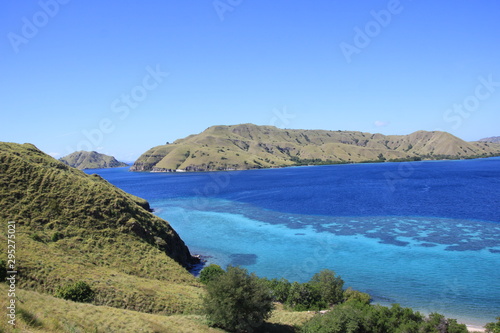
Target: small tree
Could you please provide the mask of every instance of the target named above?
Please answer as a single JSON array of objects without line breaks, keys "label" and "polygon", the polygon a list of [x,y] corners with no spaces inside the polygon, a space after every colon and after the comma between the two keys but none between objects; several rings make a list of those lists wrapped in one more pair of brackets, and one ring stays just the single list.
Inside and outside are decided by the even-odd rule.
[{"label": "small tree", "polygon": [[91,302],[94,298],[94,292],[91,288],[85,281],[79,281],[72,284],[63,287],[59,287],[54,295],[57,297],[77,302]]},{"label": "small tree", "polygon": [[223,328],[230,331],[246,331],[251,332],[262,325],[264,320],[268,318],[273,308],[272,297],[271,292],[259,278],[253,274],[249,275],[247,271],[242,268],[229,266],[226,273],[208,283],[207,286],[207,294],[204,298],[204,311],[211,325]]},{"label": "small tree", "polygon": [[322,301],[329,305],[337,304],[342,302],[344,294],[343,289],[344,282],[341,277],[336,275],[335,272],[327,269],[315,274],[309,283],[318,292],[320,296]]},{"label": "small tree", "polygon": [[218,278],[224,274],[226,272],[218,265],[214,264],[210,264],[210,265],[204,268],[203,269],[200,273],[199,278],[201,283],[207,284],[213,280]]}]

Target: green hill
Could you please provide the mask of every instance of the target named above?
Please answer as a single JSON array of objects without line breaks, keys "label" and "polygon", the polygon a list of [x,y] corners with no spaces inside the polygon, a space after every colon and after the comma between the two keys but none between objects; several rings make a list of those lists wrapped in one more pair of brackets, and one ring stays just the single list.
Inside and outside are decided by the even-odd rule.
[{"label": "green hill", "polygon": [[[53,295],[58,288],[77,281],[87,282],[95,292],[94,304],[145,312],[163,314],[196,312],[200,306],[199,296],[204,292],[197,280],[184,268],[195,262],[183,241],[167,222],[152,214],[146,201],[126,193],[96,175],[88,175],[48,156],[30,144],[0,143],[0,218],[3,230],[7,230],[8,221],[14,221],[16,226],[18,288],[45,293]],[[7,244],[6,232],[1,232],[0,242]],[[0,259],[6,260],[6,250],[0,254]]]},{"label": "green hill", "polygon": [[387,135],[350,131],[279,129],[272,126],[259,126],[251,124],[228,126],[213,126],[201,133],[177,140],[171,144],[156,146],[141,155],[131,168],[131,171],[202,171],[263,168],[310,164],[351,163],[373,161],[391,161],[433,159],[483,157],[500,155],[500,144],[480,142],[466,142],[446,132],[432,132],[420,131],[407,135]]},{"label": "green hill", "polygon": [[[124,192],[96,175],[88,175],[48,156],[32,145],[0,142],[0,219],[3,230],[0,234],[0,242],[6,245],[9,220],[15,223],[16,261],[16,330],[5,319],[0,322],[0,332],[207,332],[224,332],[219,329],[209,327],[205,316],[201,314],[202,303],[201,296],[205,294],[205,287],[185,269],[198,261],[192,258],[188,248],[168,223],[152,214],[148,202]],[[270,326],[276,325],[274,332],[293,332],[291,325],[299,325],[311,317],[313,313],[296,313],[278,308],[268,322]],[[67,286],[81,280],[88,284],[95,294],[91,303],[79,303],[55,297],[59,288]],[[0,293],[5,296],[10,293],[8,284],[0,283]],[[0,297],[0,306],[5,310],[10,303],[9,297]],[[3,266],[7,261],[7,251],[1,251],[0,258]],[[5,267],[0,267],[0,273],[5,274]]]},{"label": "green hill", "polygon": [[113,156],[98,153],[94,151],[89,152],[85,151],[78,151],[64,157],[60,158],[60,161],[70,166],[74,167],[78,169],[90,169],[105,168],[124,167],[129,166],[125,163],[117,161]]}]

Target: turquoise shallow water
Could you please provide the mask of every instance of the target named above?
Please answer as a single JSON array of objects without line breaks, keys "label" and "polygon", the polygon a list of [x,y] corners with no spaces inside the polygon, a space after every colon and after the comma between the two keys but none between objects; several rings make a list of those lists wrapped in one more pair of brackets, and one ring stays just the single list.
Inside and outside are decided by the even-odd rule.
[{"label": "turquoise shallow water", "polygon": [[241,265],[263,277],[283,277],[295,281],[306,281],[323,268],[332,269],[342,276],[348,286],[370,293],[376,302],[384,304],[397,303],[426,312],[440,312],[468,323],[479,325],[495,320],[500,313],[500,157],[481,160],[343,165],[234,172],[166,174],[128,172],[126,168],[93,170],[112,183],[128,192],[149,200],[158,215],[170,222],[194,253],[207,256],[209,263]]},{"label": "turquoise shallow water", "polygon": [[[346,285],[370,293],[376,302],[384,304],[398,303],[412,307],[426,313],[440,312],[480,326],[498,316],[500,288],[500,274],[498,252],[500,246],[498,242],[484,242],[470,238],[476,248],[482,245],[495,246],[473,251],[463,251],[451,250],[457,245],[441,244],[434,233],[446,231],[455,238],[459,230],[476,230],[473,234],[500,235],[500,228],[497,224],[434,218],[372,217],[341,217],[288,215],[266,211],[261,214],[266,217],[275,214],[290,221],[293,227],[280,223],[272,223],[245,216],[249,214],[258,218],[257,209],[246,204],[237,204],[219,199],[211,200],[206,210],[193,210],[193,198],[153,202],[158,215],[168,220],[184,239],[193,252],[210,256],[207,262],[222,265],[241,265],[260,276],[279,277],[305,282],[315,273],[324,268],[333,269],[345,279]],[[352,235],[337,235],[326,230],[334,225],[352,225]],[[397,230],[402,236],[379,237],[379,229]],[[223,212],[224,207],[238,205],[239,214]],[[322,231],[318,231],[308,223],[302,221],[317,220]],[[418,230],[417,236],[411,237],[405,230]],[[367,232],[366,225],[375,226]]]}]

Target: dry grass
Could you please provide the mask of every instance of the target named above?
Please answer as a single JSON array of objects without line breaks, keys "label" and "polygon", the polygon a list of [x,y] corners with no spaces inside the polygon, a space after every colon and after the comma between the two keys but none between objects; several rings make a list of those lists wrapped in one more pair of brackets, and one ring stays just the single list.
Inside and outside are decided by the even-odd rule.
[{"label": "dry grass", "polygon": [[[17,331],[13,329],[4,319],[0,320],[0,329],[7,332],[104,332],[173,332],[221,332],[221,330],[211,328],[206,325],[204,317],[199,315],[175,315],[167,316],[155,314],[150,314],[104,306],[78,303],[55,298],[46,294],[18,289],[16,293],[17,297]],[[0,293],[6,296],[7,290],[6,284],[0,284]],[[7,305],[7,301],[3,296],[0,302],[2,310]]]},{"label": "dry grass", "polygon": [[[225,332],[208,326],[203,315],[169,315],[149,314],[106,306],[99,306],[63,300],[41,293],[19,289],[16,291],[17,309],[16,331],[4,320],[0,321],[0,332],[51,332],[55,333],[64,332],[94,332],[98,333],[121,332],[170,332],[174,333],[185,332],[201,333],[206,332]],[[294,312],[285,310],[278,303],[271,317],[262,328],[263,332],[277,333],[282,332],[295,332],[296,328],[300,326],[314,315],[314,312]],[[0,294],[7,295],[7,288],[6,284],[0,284]],[[3,310],[7,304],[7,299],[2,297],[0,306]]]}]

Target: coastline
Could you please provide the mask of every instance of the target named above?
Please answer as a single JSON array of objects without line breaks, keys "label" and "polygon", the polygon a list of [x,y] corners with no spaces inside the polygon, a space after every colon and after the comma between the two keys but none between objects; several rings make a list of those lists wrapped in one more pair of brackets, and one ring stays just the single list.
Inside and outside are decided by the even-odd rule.
[{"label": "coastline", "polygon": [[[475,332],[482,333],[486,332],[484,326],[488,323],[486,322],[482,323],[478,323],[477,321],[472,318],[462,318],[458,316],[454,316],[453,314],[445,314],[441,313],[446,317],[451,319],[455,319],[460,324],[466,325],[468,332]],[[197,276],[204,267],[208,264],[215,262],[210,262],[210,259],[214,257],[207,253],[203,253],[203,251],[199,251],[192,255],[199,260],[199,263],[195,265],[190,269],[190,273]],[[416,311],[417,311],[426,316],[430,316],[430,312],[420,310],[417,308],[410,305],[405,305],[403,306],[411,308]],[[382,302],[373,302],[370,304],[378,304],[384,306],[390,307],[392,305],[390,303]],[[487,322],[493,322],[495,321],[493,319]]]},{"label": "coastline", "polygon": [[467,330],[470,332],[485,332],[485,331],[484,327],[482,327],[474,325],[464,324],[467,326]]},{"label": "coastline", "polygon": [[139,170],[132,165],[128,167],[130,172],[161,173],[182,173],[229,172],[234,171],[238,172],[242,171],[259,170],[265,170],[289,168],[322,166],[345,165],[370,164],[399,163],[410,163],[435,162],[458,161],[475,160],[479,159],[500,158],[500,155],[494,155],[490,156],[486,156],[454,158],[431,159],[427,158],[419,159],[416,160],[412,159],[386,160],[370,160],[354,162],[340,161],[333,163],[314,163],[272,166],[273,167],[266,167],[244,168],[240,169],[228,168],[208,170],[199,168],[189,169],[163,169],[154,167],[149,170]]},{"label": "coastline", "polygon": [[413,306],[410,304],[402,304],[395,301],[393,302],[375,301],[370,304],[377,304],[383,306],[390,307],[394,303],[400,304],[401,306],[410,308],[417,312],[418,312],[427,317],[433,312],[437,312],[443,315],[447,318],[451,319],[455,319],[460,324],[466,325],[468,332],[484,332],[486,331],[484,327],[487,323],[495,322],[495,318],[489,319],[480,319],[472,317],[468,317],[467,315],[455,315],[452,313],[448,313],[440,311],[428,311],[420,309],[418,306]]}]

